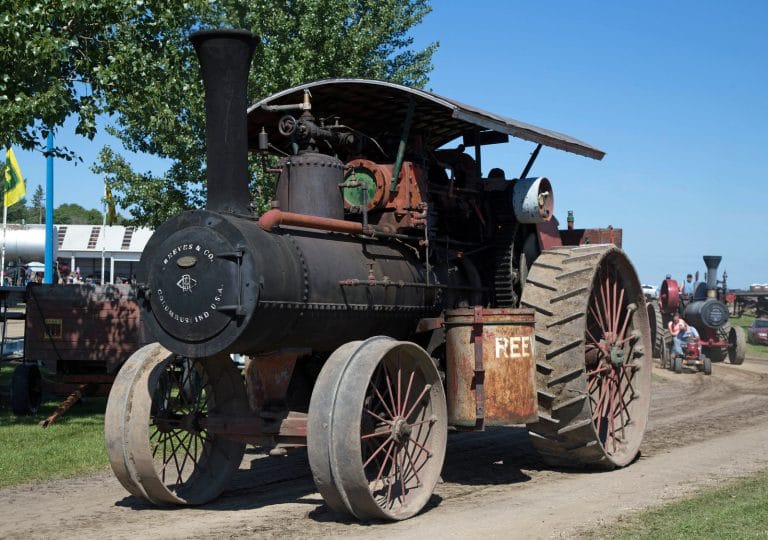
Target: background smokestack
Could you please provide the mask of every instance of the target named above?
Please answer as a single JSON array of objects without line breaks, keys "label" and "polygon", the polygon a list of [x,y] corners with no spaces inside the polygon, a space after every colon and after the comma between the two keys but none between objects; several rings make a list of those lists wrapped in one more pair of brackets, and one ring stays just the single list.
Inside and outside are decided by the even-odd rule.
[{"label": "background smokestack", "polygon": [[252,56],[257,40],[251,32],[242,30],[209,30],[194,33],[190,37],[198,56],[205,90],[207,181],[208,191],[207,208],[212,211],[242,214],[250,214],[249,205],[247,147],[247,80]]},{"label": "background smokestack", "polygon": [[713,290],[717,288],[717,270],[722,258],[721,256],[703,256],[703,259],[707,268],[707,290]]}]

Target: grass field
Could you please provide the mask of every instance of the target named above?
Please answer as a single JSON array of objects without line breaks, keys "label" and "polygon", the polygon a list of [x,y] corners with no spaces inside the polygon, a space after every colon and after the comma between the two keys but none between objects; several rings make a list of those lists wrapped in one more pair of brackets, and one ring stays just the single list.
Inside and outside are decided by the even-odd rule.
[{"label": "grass field", "polygon": [[[8,486],[54,478],[69,477],[106,468],[108,463],[104,446],[103,427],[106,398],[88,398],[83,402],[77,404],[64,416],[47,428],[40,427],[37,423],[50,415],[60,405],[58,400],[45,402],[35,416],[14,416],[7,405],[0,407],[0,487]],[[0,367],[0,384],[6,388],[15,364],[2,363]]]},{"label": "grass field", "polygon": [[[757,356],[763,358],[768,358],[768,345],[760,345],[747,343],[747,356]],[[731,325],[743,327],[745,331],[751,324],[755,317],[748,316],[744,316],[730,319]]]},{"label": "grass field", "polygon": [[684,500],[672,503],[655,510],[634,514],[614,526],[588,533],[586,537],[637,539],[718,538],[748,539],[768,537],[768,470],[753,477],[738,480],[716,489],[709,490]]}]

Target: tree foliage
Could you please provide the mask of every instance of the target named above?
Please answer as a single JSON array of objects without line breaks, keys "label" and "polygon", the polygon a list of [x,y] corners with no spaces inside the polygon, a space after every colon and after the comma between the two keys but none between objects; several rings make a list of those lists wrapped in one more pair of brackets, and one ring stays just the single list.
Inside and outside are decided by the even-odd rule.
[{"label": "tree foliage", "polygon": [[38,224],[44,223],[45,201],[45,194],[41,185],[38,185],[33,194],[31,202],[31,206],[29,209],[30,222],[35,222],[36,218]]},{"label": "tree foliage", "polygon": [[58,225],[79,224],[84,224],[101,225],[103,222],[103,216],[102,212],[96,209],[92,209],[88,210],[77,204],[62,204],[54,209],[54,223]]},{"label": "tree foliage", "polygon": [[[131,152],[152,154],[169,160],[170,166],[162,175],[134,170],[126,158],[113,148],[104,148],[93,171],[108,177],[117,204],[128,209],[135,223],[155,225],[181,210],[201,206],[204,200],[204,114],[202,82],[188,35],[199,28],[232,27],[249,29],[260,37],[249,81],[249,94],[255,101],[285,87],[327,77],[359,77],[390,80],[413,86],[425,85],[436,43],[417,51],[408,32],[430,11],[428,0],[241,0],[169,2],[157,0],[110,0],[94,3],[83,0],[45,0],[37,2],[10,0],[10,8],[0,15],[0,61],[12,67],[7,75],[0,75],[0,106],[9,111],[0,129],[0,143],[36,147],[48,126],[59,126],[70,112],[78,115],[77,132],[92,137],[98,113],[112,114],[113,124],[107,128]],[[269,197],[269,190],[261,186],[262,200]],[[253,183],[257,182],[256,167],[251,167]],[[67,155],[69,150],[58,148],[57,153]]]}]

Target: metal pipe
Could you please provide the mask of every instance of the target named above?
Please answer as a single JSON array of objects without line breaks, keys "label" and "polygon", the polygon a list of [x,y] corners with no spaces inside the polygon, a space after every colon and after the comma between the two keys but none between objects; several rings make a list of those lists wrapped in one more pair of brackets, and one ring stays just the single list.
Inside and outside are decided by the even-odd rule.
[{"label": "metal pipe", "polygon": [[397,189],[398,179],[402,165],[407,142],[415,110],[415,101],[413,97],[411,97],[409,103],[397,153],[394,165],[390,191],[394,193]]},{"label": "metal pipe", "polygon": [[375,238],[385,238],[412,241],[420,241],[419,237],[380,230],[371,225],[365,226],[357,222],[336,219],[282,211],[278,209],[272,209],[261,216],[258,221],[258,226],[267,231],[282,225],[293,226],[326,231],[369,236]]},{"label": "metal pipe", "polygon": [[521,180],[525,179],[529,173],[542,147],[542,144],[538,144],[534,151],[532,153],[526,165],[519,178]]},{"label": "metal pipe", "polygon": [[355,222],[289,212],[284,212],[277,209],[272,209],[261,216],[258,221],[259,226],[263,229],[268,231],[277,226],[283,225],[294,226],[337,232],[352,234],[365,234],[363,224]]},{"label": "metal pipe", "polygon": [[250,215],[248,183],[249,178],[247,157],[248,149],[247,120],[247,83],[251,60],[258,39],[250,32],[243,30],[212,30],[196,32],[190,36],[198,57],[205,90],[207,179],[208,191],[207,208],[212,211],[244,215]]},{"label": "metal pipe", "polygon": [[722,258],[721,256],[703,256],[704,262],[707,268],[707,282],[706,280],[708,290],[715,290],[717,287],[717,270]]}]

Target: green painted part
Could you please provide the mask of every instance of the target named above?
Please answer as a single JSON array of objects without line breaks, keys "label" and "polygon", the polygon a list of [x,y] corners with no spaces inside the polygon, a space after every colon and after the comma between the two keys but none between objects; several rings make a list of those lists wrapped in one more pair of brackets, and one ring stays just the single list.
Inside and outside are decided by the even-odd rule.
[{"label": "green painted part", "polygon": [[611,363],[615,366],[622,366],[625,360],[623,351],[615,346],[612,346],[611,351]]},{"label": "green painted part", "polygon": [[[360,182],[366,184],[368,194],[366,204],[368,204],[372,201],[376,193],[377,186],[376,185],[374,173],[365,167],[355,167],[345,178],[345,183],[350,182]],[[361,207],[363,204],[363,189],[360,187],[345,187],[342,191],[343,198],[348,205]]]}]

